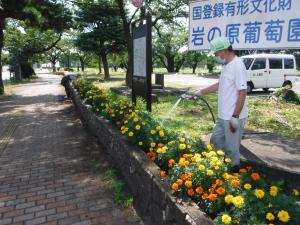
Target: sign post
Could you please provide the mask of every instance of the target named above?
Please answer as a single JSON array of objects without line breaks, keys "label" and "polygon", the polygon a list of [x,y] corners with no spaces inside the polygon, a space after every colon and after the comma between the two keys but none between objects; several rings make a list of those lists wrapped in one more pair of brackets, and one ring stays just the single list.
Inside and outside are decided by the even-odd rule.
[{"label": "sign post", "polygon": [[132,44],[133,48],[132,55],[132,61],[133,65],[132,66],[133,70],[132,77],[132,100],[136,105],[136,97],[140,96],[146,100],[147,108],[148,111],[151,112],[151,107],[152,101],[151,97],[152,69],[152,25],[151,15],[147,15],[145,19],[146,23],[136,27],[136,22],[138,21],[133,22],[131,26],[132,30]]},{"label": "sign post", "polygon": [[215,38],[220,36],[227,37],[236,50],[263,49],[300,49],[300,13],[299,15],[300,4],[299,0],[255,0],[250,1],[238,0],[203,0],[190,3],[189,28],[189,50],[209,50],[209,43]]}]

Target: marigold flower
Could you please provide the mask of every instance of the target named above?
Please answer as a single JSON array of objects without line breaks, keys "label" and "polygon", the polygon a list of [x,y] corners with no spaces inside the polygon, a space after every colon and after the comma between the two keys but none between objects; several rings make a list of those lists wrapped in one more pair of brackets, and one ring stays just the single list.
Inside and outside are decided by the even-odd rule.
[{"label": "marigold flower", "polygon": [[191,188],[193,184],[192,185],[192,181],[188,180],[185,181],[185,185],[187,188]]},{"label": "marigold flower", "polygon": [[155,130],[150,130],[150,134],[154,135],[156,132]]},{"label": "marigold flower", "polygon": [[251,176],[252,179],[255,180],[259,180],[260,179],[260,175],[257,173],[252,173]]},{"label": "marigold flower", "polygon": [[208,169],[206,172],[207,176],[212,176],[214,174],[213,170]]},{"label": "marigold flower", "polygon": [[180,150],[182,150],[186,149],[186,145],[184,144],[180,144],[179,147]]},{"label": "marigold flower", "polygon": [[221,186],[223,183],[224,182],[220,179],[216,179],[216,182],[215,182],[217,186]]},{"label": "marigold flower", "polygon": [[270,189],[270,195],[274,197],[277,196],[278,192],[278,188],[275,186],[271,186]]},{"label": "marigold flower", "polygon": [[223,215],[222,216],[222,223],[225,224],[230,224],[232,219],[231,218],[229,215],[225,214]]},{"label": "marigold flower", "polygon": [[243,168],[240,168],[239,170],[239,174],[240,173],[244,174],[247,173],[247,169]]},{"label": "marigold flower", "polygon": [[235,179],[231,181],[231,186],[234,187],[239,187],[240,185],[240,184],[239,180],[235,180]]},{"label": "marigold flower", "polygon": [[131,130],[128,134],[129,137],[132,137],[134,134]]},{"label": "marigold flower", "polygon": [[190,149],[193,147],[191,145],[187,145],[187,148]]},{"label": "marigold flower", "polygon": [[174,165],[175,164],[175,160],[173,159],[171,159],[167,162],[170,164]]},{"label": "marigold flower", "polygon": [[99,108],[96,108],[96,112],[99,112],[100,111]]},{"label": "marigold flower", "polygon": [[156,143],[153,142],[149,145],[153,148],[156,146]]},{"label": "marigold flower", "polygon": [[162,137],[164,137],[165,133],[164,135],[164,131],[160,130],[159,132],[159,136]]},{"label": "marigold flower", "polygon": [[225,158],[225,162],[227,163],[231,163],[233,161],[229,158]]},{"label": "marigold flower", "polygon": [[198,169],[201,171],[204,171],[206,169],[204,165],[199,165]]},{"label": "marigold flower", "polygon": [[227,195],[226,195],[224,199],[227,204],[228,204],[232,203],[233,195],[229,195],[231,194]]},{"label": "marigold flower", "polygon": [[186,142],[185,141],[185,138],[181,138],[178,140],[182,143]]},{"label": "marigold flower", "polygon": [[174,191],[178,190],[179,187],[177,183],[173,183],[171,186],[172,190],[176,190]]},{"label": "marigold flower", "polygon": [[181,176],[182,180],[184,180],[188,179],[188,175],[186,174],[182,174]]},{"label": "marigold flower", "polygon": [[226,191],[227,190],[223,187],[220,187],[216,190],[217,194],[222,195],[224,195]]},{"label": "marigold flower", "polygon": [[136,122],[138,122],[140,120],[136,117],[134,117],[133,121]]},{"label": "marigold flower", "polygon": [[193,189],[188,189],[187,194],[191,197],[195,195],[193,194],[195,194]]},{"label": "marigold flower", "polygon": [[207,147],[208,151],[212,151],[214,146],[211,144],[207,145]]},{"label": "marigold flower", "polygon": [[213,201],[217,200],[217,195],[215,194],[211,194],[207,197],[211,200],[209,201]]},{"label": "marigold flower", "polygon": [[252,188],[252,185],[248,183],[247,183],[245,184],[244,185],[244,189],[249,190]]},{"label": "marigold flower", "polygon": [[190,164],[189,161],[185,161],[184,164],[186,166],[188,166]]},{"label": "marigold flower", "polygon": [[162,177],[166,177],[166,172],[165,171],[161,171],[160,176]]},{"label": "marigold flower", "polygon": [[224,155],[224,152],[222,150],[218,150],[217,153],[217,155],[222,156]]},{"label": "marigold flower", "polygon": [[180,187],[183,183],[183,180],[181,179],[177,179],[177,183]]},{"label": "marigold flower", "polygon": [[255,195],[258,199],[262,199],[263,198],[265,194],[263,190],[261,189],[256,189],[254,193]]},{"label": "marigold flower", "polygon": [[205,193],[200,197],[204,200],[208,198],[208,194],[206,193]]},{"label": "marigold flower", "polygon": [[232,203],[233,203],[235,207],[240,208],[244,203],[244,198],[241,196],[237,196],[232,198]]},{"label": "marigold flower", "polygon": [[299,196],[299,191],[297,189],[293,189],[292,192],[293,195],[295,196]]},{"label": "marigold flower", "polygon": [[155,130],[156,129],[158,131],[162,128],[160,126],[156,126]]},{"label": "marigold flower", "polygon": [[275,216],[271,213],[270,212],[266,214],[266,219],[270,221],[273,221],[275,218]]},{"label": "marigold flower", "polygon": [[139,146],[142,146],[143,144],[142,140],[141,142],[140,140],[138,143]]},{"label": "marigold flower", "polygon": [[288,212],[284,210],[280,210],[277,215],[277,216],[279,219],[281,221],[285,223],[289,221],[290,217]]},{"label": "marigold flower", "polygon": [[199,185],[196,189],[196,193],[201,194],[203,193],[203,188],[200,186]]},{"label": "marigold flower", "polygon": [[141,126],[140,125],[136,125],[135,129],[138,130],[140,130]]},{"label": "marigold flower", "polygon": [[163,147],[164,145],[165,144],[159,143],[158,142],[158,147]]}]

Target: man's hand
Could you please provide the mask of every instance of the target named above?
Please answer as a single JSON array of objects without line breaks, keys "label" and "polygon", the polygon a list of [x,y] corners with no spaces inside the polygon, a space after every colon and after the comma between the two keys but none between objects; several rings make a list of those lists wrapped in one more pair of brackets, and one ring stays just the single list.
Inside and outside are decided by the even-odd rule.
[{"label": "man's hand", "polygon": [[230,125],[230,129],[232,132],[233,133],[237,132],[236,131],[239,127],[239,118],[233,117],[231,117],[229,124]]}]

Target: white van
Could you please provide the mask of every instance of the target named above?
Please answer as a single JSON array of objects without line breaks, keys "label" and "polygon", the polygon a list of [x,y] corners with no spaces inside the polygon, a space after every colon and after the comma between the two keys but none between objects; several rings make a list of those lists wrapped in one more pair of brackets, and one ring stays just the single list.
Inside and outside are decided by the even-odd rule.
[{"label": "white van", "polygon": [[280,54],[257,54],[253,55],[242,56],[241,58],[245,64],[247,71],[248,78],[247,79],[247,91],[248,93],[255,89],[262,88],[265,92],[270,88],[275,88],[282,87],[288,85],[293,86],[296,79],[296,63],[294,55]]}]

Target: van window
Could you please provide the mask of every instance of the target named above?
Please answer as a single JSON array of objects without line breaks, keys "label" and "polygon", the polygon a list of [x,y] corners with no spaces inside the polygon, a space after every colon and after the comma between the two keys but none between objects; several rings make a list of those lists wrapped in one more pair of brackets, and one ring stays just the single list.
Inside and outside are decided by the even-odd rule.
[{"label": "van window", "polygon": [[255,61],[252,67],[252,70],[256,70],[265,69],[266,67],[266,59],[264,58],[259,58],[255,59]]},{"label": "van window", "polygon": [[292,59],[285,58],[284,61],[284,68],[287,69],[294,69],[294,60]]},{"label": "van window", "polygon": [[282,59],[280,58],[272,58],[274,59],[269,59],[269,65],[270,69],[281,69],[283,68],[282,63]]},{"label": "van window", "polygon": [[247,71],[249,69],[253,61],[253,58],[243,58],[243,61],[245,65]]}]

